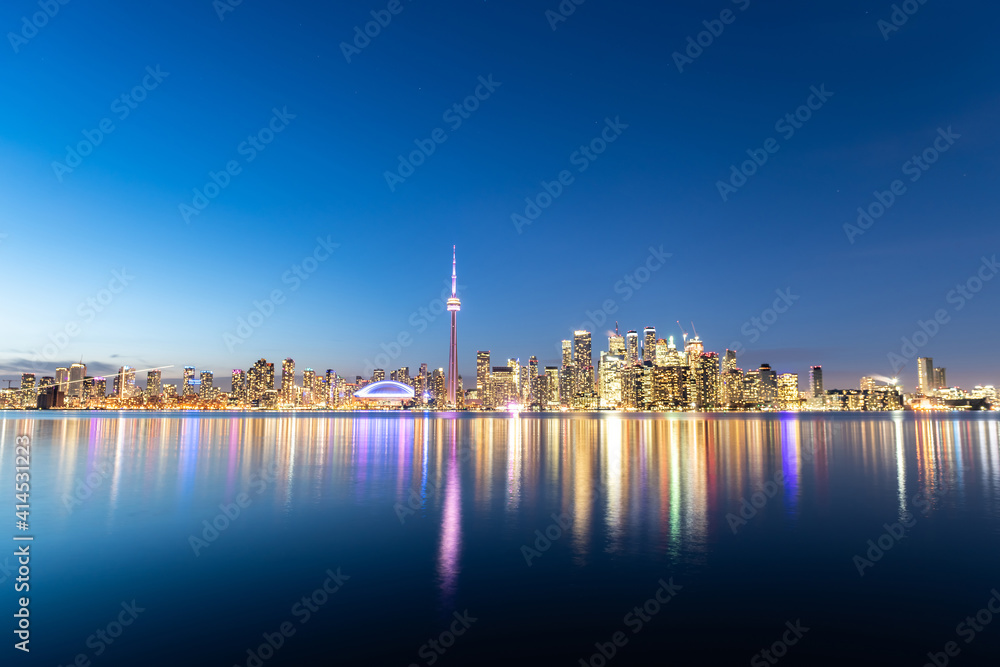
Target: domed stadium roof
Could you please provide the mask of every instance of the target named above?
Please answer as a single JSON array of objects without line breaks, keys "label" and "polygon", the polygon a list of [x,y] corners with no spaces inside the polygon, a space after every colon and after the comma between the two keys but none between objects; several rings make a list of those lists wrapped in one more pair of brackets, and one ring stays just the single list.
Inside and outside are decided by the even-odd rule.
[{"label": "domed stadium roof", "polygon": [[355,392],[354,398],[381,400],[406,400],[413,399],[415,395],[414,389],[407,385],[399,382],[386,380],[370,384]]}]

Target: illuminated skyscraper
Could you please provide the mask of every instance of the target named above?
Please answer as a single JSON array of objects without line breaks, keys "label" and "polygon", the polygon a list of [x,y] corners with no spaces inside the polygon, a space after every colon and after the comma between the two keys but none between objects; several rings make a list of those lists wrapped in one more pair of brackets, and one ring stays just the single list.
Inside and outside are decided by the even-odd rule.
[{"label": "illuminated skyscraper", "polygon": [[644,328],[643,337],[643,361],[651,363],[655,361],[656,337],[656,327],[648,326]]},{"label": "illuminated skyscraper", "polygon": [[631,330],[626,333],[625,339],[626,341],[626,363],[631,364],[638,363],[639,359],[639,349],[638,334],[635,330]]},{"label": "illuminated skyscraper", "polygon": [[385,380],[385,369],[374,369],[371,379],[372,382],[381,382]]},{"label": "illuminated skyscraper", "polygon": [[489,382],[490,364],[490,351],[477,351],[477,383],[476,387],[479,398],[483,400]]},{"label": "illuminated skyscraper", "polygon": [[64,394],[68,391],[69,369],[64,367],[56,368],[55,377],[55,383],[57,387],[57,391]]},{"label": "illuminated skyscraper", "polygon": [[873,391],[876,386],[876,381],[874,377],[866,376],[861,378],[859,386],[861,391]]},{"label": "illuminated skyscraper", "polygon": [[757,372],[757,388],[758,402],[763,405],[768,406],[772,405],[777,397],[777,375],[771,368],[769,364],[762,364]]},{"label": "illuminated skyscraper", "polygon": [[619,334],[617,332],[609,336],[608,341],[608,351],[610,355],[620,357],[624,360],[627,357],[626,350],[625,338]]},{"label": "illuminated skyscraper", "polygon": [[789,410],[796,409],[799,404],[799,393],[798,389],[799,381],[799,375],[790,373],[783,373],[777,379],[777,398],[779,406],[782,410]]},{"label": "illuminated skyscraper", "polygon": [[303,369],[303,379],[302,383],[303,395],[303,404],[310,405],[316,402],[317,396],[321,393],[317,386],[315,370],[309,368]]},{"label": "illuminated skyscraper", "polygon": [[540,400],[538,389],[539,380],[538,379],[538,360],[536,356],[530,356],[528,366],[528,377],[529,387],[528,404],[537,404]]},{"label": "illuminated skyscraper", "polygon": [[161,390],[161,385],[162,379],[160,370],[151,370],[147,372],[146,393],[146,398],[154,398],[159,397]]},{"label": "illuminated skyscraper", "polygon": [[935,389],[944,389],[948,388],[946,374],[946,369],[942,367],[933,368],[933,385]]},{"label": "illuminated skyscraper", "polygon": [[115,385],[114,389],[115,397],[121,400],[133,398],[139,393],[135,385],[135,369],[129,366],[121,366],[115,378]]},{"label": "illuminated skyscraper", "polygon": [[654,359],[654,366],[667,366],[668,350],[668,345],[667,341],[663,339],[658,339],[656,345]]},{"label": "illuminated skyscraper", "polygon": [[457,355],[457,314],[460,310],[461,303],[457,295],[456,246],[453,247],[452,293],[447,302],[447,309],[451,314],[451,332],[449,356],[449,364],[447,376],[447,396],[448,406],[453,408],[457,406],[458,380]]},{"label": "illuminated skyscraper", "polygon": [[562,363],[560,377],[560,385],[558,391],[560,401],[562,405],[569,405],[575,390],[576,382],[576,369],[574,364],[572,346],[572,341],[568,340],[561,341]]},{"label": "illuminated skyscraper", "polygon": [[20,399],[22,407],[35,407],[37,402],[36,379],[35,374],[31,373],[24,373],[21,375],[20,388]]},{"label": "illuminated skyscraper", "polygon": [[918,393],[929,395],[933,389],[933,358],[918,358],[917,362],[918,380]]},{"label": "illuminated skyscraper", "polygon": [[288,405],[294,404],[295,400],[295,361],[291,358],[286,358],[282,364],[280,395],[280,401]]},{"label": "illuminated skyscraper", "polygon": [[447,396],[446,376],[443,368],[434,369],[431,381],[431,390],[435,403],[436,409],[444,409]]},{"label": "illuminated skyscraper", "polygon": [[214,377],[214,373],[211,371],[202,371],[200,374],[200,381],[201,385],[199,393],[200,397],[204,400],[212,400],[215,398]]},{"label": "illuminated skyscraper", "polygon": [[195,379],[195,367],[185,366],[183,369],[183,375],[182,396],[186,397],[194,394],[195,392],[191,382]]},{"label": "illuminated skyscraper", "polygon": [[99,401],[104,401],[107,395],[107,382],[105,377],[94,377],[94,395],[91,397]]},{"label": "illuminated skyscraper", "polygon": [[513,358],[508,360],[508,365],[511,369],[515,396],[515,400],[520,397],[521,391],[520,381],[521,377],[521,372],[520,374],[521,367],[518,359]]},{"label": "illuminated skyscraper", "polygon": [[810,394],[811,398],[816,399],[822,398],[825,392],[824,390],[823,371],[822,366],[812,366],[810,369]]},{"label": "illuminated skyscraper", "polygon": [[71,398],[78,402],[82,398],[83,381],[86,376],[86,366],[81,363],[73,363],[69,370],[69,385],[67,391],[67,398]]},{"label": "illuminated skyscraper", "polygon": [[244,404],[247,399],[247,380],[246,373],[240,369],[234,369],[232,373],[231,388],[232,386],[231,399],[238,404]]},{"label": "illuminated skyscraper", "polygon": [[593,393],[595,379],[594,374],[591,332],[584,330],[574,331],[574,340],[573,361],[575,368],[575,378],[574,395],[581,394],[589,394]]},{"label": "illuminated skyscraper", "polygon": [[558,367],[554,367],[546,366],[544,376],[545,382],[543,383],[544,397],[543,406],[549,409],[558,409],[561,402],[560,391],[560,372]]},{"label": "illuminated skyscraper", "polygon": [[697,409],[708,411],[718,409],[720,402],[720,391],[719,387],[720,371],[719,355],[715,352],[701,353],[700,363],[697,370],[698,376],[696,381],[697,389]]}]

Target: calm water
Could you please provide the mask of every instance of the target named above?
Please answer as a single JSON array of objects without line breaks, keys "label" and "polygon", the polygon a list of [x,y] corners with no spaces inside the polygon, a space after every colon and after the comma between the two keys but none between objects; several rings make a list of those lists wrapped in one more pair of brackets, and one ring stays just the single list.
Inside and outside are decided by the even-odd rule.
[{"label": "calm water", "polygon": [[[265,415],[0,413],[0,471],[8,515],[5,541],[14,535],[14,437],[31,436],[31,655],[6,647],[4,664],[70,665],[81,655],[93,665],[561,665],[606,664],[769,665],[924,665],[931,651],[955,665],[996,665],[1000,641],[1000,614],[981,613],[1000,586],[1000,454],[996,415],[924,416],[791,415],[718,417],[589,415],[445,416],[398,414]],[[0,553],[5,609],[14,609],[12,546]],[[2,631],[11,643],[12,619]]]}]

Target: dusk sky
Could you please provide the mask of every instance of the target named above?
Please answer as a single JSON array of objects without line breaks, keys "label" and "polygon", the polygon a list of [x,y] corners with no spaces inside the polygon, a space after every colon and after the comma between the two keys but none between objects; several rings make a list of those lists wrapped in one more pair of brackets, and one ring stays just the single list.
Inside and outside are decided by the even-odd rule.
[{"label": "dusk sky", "polygon": [[[458,251],[460,368],[469,388],[477,350],[491,349],[495,365],[536,355],[542,365],[557,365],[559,341],[584,324],[594,332],[595,361],[617,319],[622,331],[655,325],[661,338],[695,326],[709,351],[741,345],[744,370],[766,363],[807,380],[809,365],[824,365],[827,387],[857,387],[861,375],[894,375],[889,359],[925,322],[940,317],[918,353],[947,368],[950,385],[1000,384],[996,344],[1000,291],[990,259],[1000,252],[1000,146],[996,4],[927,2],[893,26],[891,2],[767,3],[757,0],[628,4],[589,0],[563,18],[556,2],[345,0],[319,10],[307,2],[156,0],[146,3],[68,2],[38,30],[23,21],[40,10],[38,2],[11,0],[0,11],[5,41],[0,83],[6,97],[0,155],[0,259],[6,281],[0,309],[0,377],[13,380],[26,371],[45,375],[82,358],[92,374],[170,364],[214,370],[221,383],[260,357],[355,376],[402,335],[411,343],[383,367],[448,366],[448,321],[423,317],[449,283],[452,245]],[[867,229],[844,230],[898,179],[901,193]],[[719,183],[753,156],[768,158],[744,183],[720,193]],[[561,192],[529,225],[514,223],[545,188]],[[637,290],[625,289],[625,275],[643,277],[652,250],[670,254]],[[400,160],[431,140],[435,151],[398,181]],[[763,331],[755,323],[787,289],[792,305]],[[283,299],[256,327],[238,328],[277,289]],[[372,13],[392,20],[357,48],[355,27],[374,21]],[[614,139],[600,155],[576,152],[603,135]],[[916,385],[915,357],[900,373],[908,391]],[[712,28],[721,34],[697,49],[687,41]],[[199,202],[212,173],[226,186]],[[805,122],[783,120],[810,103]],[[615,314],[589,318],[611,300]],[[934,164],[914,165],[927,148]]]}]

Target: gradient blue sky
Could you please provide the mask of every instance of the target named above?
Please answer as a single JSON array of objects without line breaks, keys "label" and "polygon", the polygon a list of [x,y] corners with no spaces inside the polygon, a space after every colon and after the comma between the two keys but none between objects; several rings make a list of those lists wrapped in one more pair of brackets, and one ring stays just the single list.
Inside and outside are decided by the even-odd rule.
[{"label": "gradient blue sky", "polygon": [[[5,38],[0,84],[6,98],[0,148],[0,263],[5,268],[0,313],[0,377],[50,369],[82,358],[96,374],[120,366],[194,365],[222,377],[262,356],[353,376],[404,331],[413,341],[388,367],[447,366],[448,324],[441,316],[422,331],[409,317],[438,297],[449,275],[451,245],[457,244],[463,304],[459,330],[460,369],[473,377],[476,349],[491,349],[498,365],[509,356],[556,364],[559,343],[607,299],[615,299],[622,331],[654,324],[663,335],[679,333],[674,320],[694,321],[709,350],[743,342],[743,368],[765,363],[806,376],[809,364],[824,364],[828,386],[854,387],[862,374],[891,374],[887,356],[941,307],[952,318],[922,351],[949,369],[950,384],[1000,383],[996,346],[1000,280],[990,283],[958,313],[947,299],[948,291],[975,274],[983,256],[998,253],[998,62],[994,35],[1000,8],[987,2],[927,3],[886,41],[876,23],[893,12],[888,2],[770,3],[754,0],[656,4],[587,1],[553,31],[545,15],[552,2],[411,2],[348,64],[339,46],[387,2],[243,2],[220,20],[210,0],[126,3],[72,1],[16,51]],[[902,174],[901,166],[950,125],[962,138],[865,234],[849,244],[843,226]],[[607,116],[630,126],[522,235],[510,217],[570,163],[570,154],[597,135]],[[782,149],[725,203],[715,183],[771,136]],[[393,193],[383,173],[439,126],[449,139]],[[231,159],[244,170],[188,225],[177,208]],[[107,117],[116,128],[73,172],[58,180],[51,164]],[[736,20],[680,74],[671,56],[728,7]],[[287,300],[231,353],[222,337],[276,288]],[[458,130],[449,129],[441,113],[474,92],[478,77],[491,75],[502,84]],[[835,95],[787,142],[773,127],[823,83]],[[250,164],[236,147],[284,107],[297,117]],[[673,257],[631,299],[615,291],[615,284],[660,246]],[[786,287],[801,299],[755,342],[740,330]],[[121,121],[111,105],[157,65],[170,75]],[[281,276],[314,251],[319,236],[341,245],[296,291]],[[89,322],[77,309],[124,267],[134,280]],[[37,3],[14,0],[0,10],[3,32],[17,32]],[[42,347],[71,321],[81,328],[53,357]],[[606,349],[605,327],[595,327],[595,350]],[[912,362],[901,375],[911,388],[917,375]]]}]

